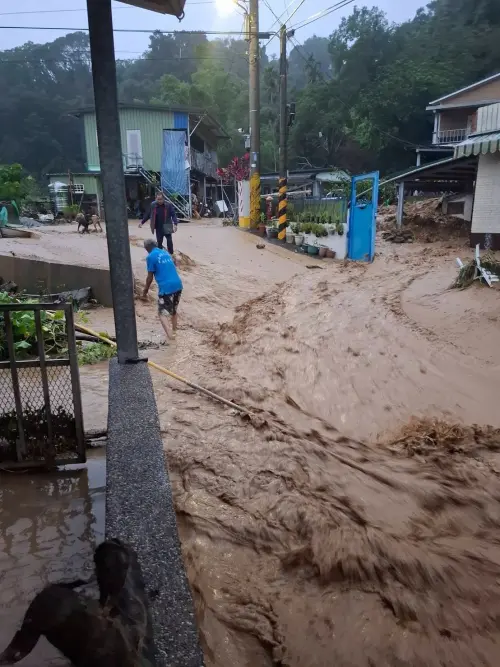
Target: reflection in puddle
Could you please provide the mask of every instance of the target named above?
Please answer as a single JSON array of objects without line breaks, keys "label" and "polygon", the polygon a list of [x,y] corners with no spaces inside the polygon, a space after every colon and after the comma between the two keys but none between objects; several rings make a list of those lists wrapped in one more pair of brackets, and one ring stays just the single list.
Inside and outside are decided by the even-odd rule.
[{"label": "reflection in puddle", "polygon": [[[89,576],[92,572],[94,547],[104,538],[105,492],[105,454],[101,451],[96,454],[90,452],[86,466],[69,466],[56,473],[0,473],[0,651],[9,643],[35,593],[49,583]],[[54,660],[58,653],[43,640],[22,665],[28,667],[67,664],[59,658]]]}]

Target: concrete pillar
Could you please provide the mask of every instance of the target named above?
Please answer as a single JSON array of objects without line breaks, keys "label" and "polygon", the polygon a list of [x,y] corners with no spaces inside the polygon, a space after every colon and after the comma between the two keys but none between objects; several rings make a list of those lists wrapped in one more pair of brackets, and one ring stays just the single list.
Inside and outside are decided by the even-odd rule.
[{"label": "concrete pillar", "polygon": [[404,182],[400,182],[398,185],[398,192],[397,215],[397,226],[399,227],[402,225],[404,212]]},{"label": "concrete pillar", "polygon": [[107,236],[107,240],[118,358],[119,364],[138,361],[138,350],[134,298],[134,279],[132,270],[123,167],[117,96],[116,63],[115,63],[111,0],[87,0],[88,19],[99,152]]},{"label": "concrete pillar", "polygon": [[238,198],[239,227],[250,228],[250,182],[247,180],[237,182]]}]

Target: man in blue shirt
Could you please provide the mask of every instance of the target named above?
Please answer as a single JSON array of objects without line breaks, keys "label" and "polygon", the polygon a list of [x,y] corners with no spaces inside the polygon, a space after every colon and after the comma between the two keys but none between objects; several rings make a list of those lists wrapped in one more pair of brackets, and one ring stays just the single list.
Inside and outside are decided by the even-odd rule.
[{"label": "man in blue shirt", "polygon": [[[168,339],[175,339],[178,324],[177,317],[177,310],[182,292],[183,286],[172,257],[167,251],[159,248],[157,244],[152,238],[144,242],[144,247],[148,253],[147,262],[148,275],[142,297],[145,300],[154,277],[158,286],[158,310],[161,324]],[[172,317],[172,331],[170,331],[168,315]]]}]

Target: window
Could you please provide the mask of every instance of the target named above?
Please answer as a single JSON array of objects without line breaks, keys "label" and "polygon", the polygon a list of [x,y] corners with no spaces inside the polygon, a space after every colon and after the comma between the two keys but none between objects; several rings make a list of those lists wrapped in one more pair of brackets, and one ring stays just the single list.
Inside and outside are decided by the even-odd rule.
[{"label": "window", "polygon": [[143,162],[141,131],[139,130],[126,130],[127,152],[126,161],[127,167],[135,167],[142,166]]}]

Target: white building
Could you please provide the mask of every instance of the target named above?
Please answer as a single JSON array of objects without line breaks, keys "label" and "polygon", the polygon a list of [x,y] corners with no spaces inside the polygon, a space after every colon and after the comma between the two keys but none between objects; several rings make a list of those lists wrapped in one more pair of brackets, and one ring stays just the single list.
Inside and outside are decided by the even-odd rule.
[{"label": "white building", "polygon": [[470,135],[467,139],[458,145],[455,150],[455,157],[460,158],[466,156],[478,156],[478,164],[476,180],[475,184],[471,231],[471,244],[480,243],[484,246],[500,249],[500,103],[479,108],[477,118],[477,128],[475,133]]}]

